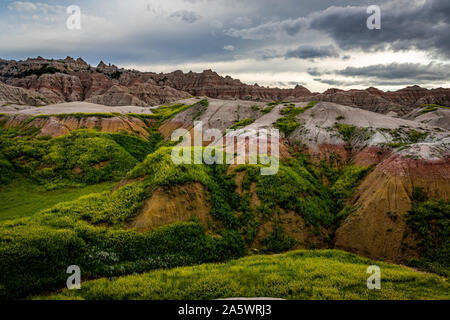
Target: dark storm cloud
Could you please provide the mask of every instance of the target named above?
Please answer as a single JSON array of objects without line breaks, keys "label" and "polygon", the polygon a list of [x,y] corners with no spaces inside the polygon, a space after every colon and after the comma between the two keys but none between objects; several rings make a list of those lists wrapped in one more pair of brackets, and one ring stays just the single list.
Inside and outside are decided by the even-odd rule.
[{"label": "dark storm cloud", "polygon": [[450,79],[450,64],[445,64],[431,63],[426,65],[413,63],[391,63],[393,64],[379,65],[374,65],[363,67],[348,67],[335,73],[343,76],[375,78],[391,80],[398,79],[411,79],[429,81],[444,81]]},{"label": "dark storm cloud", "polygon": [[420,85],[428,85],[429,83],[428,81],[411,79],[412,80],[399,80],[391,79],[393,80],[373,79],[351,80],[341,80],[326,78],[316,78],[313,80],[333,87],[344,87],[361,86],[365,87],[378,86],[397,86]]},{"label": "dark storm cloud", "polygon": [[288,50],[285,56],[287,58],[313,59],[318,58],[339,57],[339,54],[334,46],[331,45],[327,46],[312,46],[306,45],[308,46],[301,46],[293,50]]},{"label": "dark storm cloud", "polygon": [[421,4],[417,1],[401,0],[382,7],[381,24],[381,30],[370,30],[366,28],[366,20],[368,16],[366,12],[366,7],[330,7],[318,14],[311,17],[310,28],[326,32],[344,49],[379,50],[383,49],[404,50],[416,48],[423,50],[432,50],[446,57],[450,57],[450,26],[449,22],[450,12],[450,0],[428,0]]},{"label": "dark storm cloud", "polygon": [[320,76],[324,73],[320,72],[317,68],[308,68],[307,71],[308,74],[312,76]]},{"label": "dark storm cloud", "polygon": [[312,30],[321,31],[329,36],[343,49],[360,49],[364,51],[387,50],[406,50],[415,48],[450,57],[450,0],[429,0],[425,1],[397,0],[381,4],[381,30],[369,30],[366,25],[367,17],[367,6],[331,6],[325,9],[311,13],[307,16],[303,16],[270,22],[244,29],[231,29],[227,31],[229,35],[246,39],[264,39],[281,34],[295,36],[301,31]]}]

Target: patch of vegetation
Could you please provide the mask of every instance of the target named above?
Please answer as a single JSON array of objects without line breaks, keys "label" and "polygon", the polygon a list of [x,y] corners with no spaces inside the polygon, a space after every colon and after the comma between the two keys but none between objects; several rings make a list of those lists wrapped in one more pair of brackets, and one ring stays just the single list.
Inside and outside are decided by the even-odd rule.
[{"label": "patch of vegetation", "polygon": [[280,131],[284,133],[286,137],[290,135],[293,132],[299,127],[299,123],[293,118],[289,117],[279,119],[275,124],[275,127],[279,129]]},{"label": "patch of vegetation", "polygon": [[275,108],[273,107],[268,107],[264,108],[260,111],[263,112],[265,114],[269,113]]},{"label": "patch of vegetation", "polygon": [[[128,276],[110,280],[105,278],[91,281],[83,282],[82,290],[65,290],[59,294],[38,297],[42,299],[131,300],[136,299],[141,300],[209,300],[243,296],[248,297],[270,297],[297,300],[350,300],[363,299],[372,300],[441,299],[446,300],[450,298],[448,281],[435,275],[424,274],[399,266],[371,260],[337,250],[318,250],[314,251],[296,251],[278,256],[253,256],[227,262],[223,264],[207,264],[170,270],[156,270],[145,274]],[[382,290],[368,290],[366,285],[368,276],[366,272],[369,265],[378,265],[383,271]]]},{"label": "patch of vegetation", "polygon": [[338,123],[336,125],[337,130],[346,142],[350,142],[351,140],[354,136],[356,132],[357,128],[356,126],[346,124]]},{"label": "patch of vegetation", "polygon": [[450,274],[450,201],[446,200],[425,200],[428,198],[421,193],[413,196],[414,201],[411,209],[408,213],[407,219],[407,223],[410,227],[419,237],[420,241],[419,245],[422,250],[421,258],[408,261],[409,265],[447,276]]},{"label": "patch of vegetation", "polygon": [[[145,183],[154,187],[169,187],[190,182],[200,182],[206,187],[210,196],[211,204],[211,215],[218,220],[222,221],[225,227],[231,229],[235,229],[238,225],[238,220],[234,213],[238,206],[237,194],[235,192],[236,186],[232,177],[226,175],[227,165],[214,165],[210,166],[205,164],[192,166],[188,164],[174,165],[172,159],[172,149],[163,147],[149,156],[141,163],[128,173],[127,178],[134,179],[145,177]],[[185,152],[192,151],[189,147]]]},{"label": "patch of vegetation", "polygon": [[336,117],[337,122],[338,121],[343,120],[346,118],[343,116],[340,116]]},{"label": "patch of vegetation", "polygon": [[119,113],[68,113],[66,114],[56,114],[54,115],[42,114],[31,117],[25,122],[25,124],[29,124],[30,123],[36,119],[47,119],[53,117],[55,117],[61,119],[74,118],[78,119],[82,119],[92,117],[103,118],[107,118],[122,117],[123,115]]},{"label": "patch of vegetation", "polygon": [[172,119],[175,115],[197,105],[201,105],[204,109],[208,107],[209,103],[207,99],[203,99],[192,105],[177,104],[169,106],[163,105],[156,109],[152,109],[153,114],[143,116],[147,119],[152,119],[157,120],[156,127],[159,127],[164,121]]},{"label": "patch of vegetation", "polygon": [[89,194],[111,190],[117,182],[108,182],[87,186],[64,188],[58,190],[48,191],[41,190],[33,183],[24,178],[16,177],[11,184],[4,184],[0,189],[0,203],[2,203],[0,210],[0,221],[28,216],[32,215],[38,212],[51,207],[59,203],[74,200]]},{"label": "patch of vegetation", "polygon": [[316,178],[308,171],[299,159],[292,159],[288,161],[281,161],[278,174],[270,176],[264,176],[260,175],[260,167],[255,165],[241,165],[236,168],[237,172],[245,170],[247,177],[244,181],[248,186],[252,183],[256,183],[256,193],[262,204],[257,209],[266,219],[276,221],[277,216],[281,208],[287,212],[292,211],[299,215],[305,220],[306,224],[314,227],[318,233],[321,226],[328,227],[332,225],[334,220],[334,216],[330,209],[333,205],[329,194]]},{"label": "patch of vegetation", "polygon": [[[234,179],[226,174],[227,166],[223,165],[211,166],[173,165],[170,148],[162,148],[150,155],[128,175],[130,183],[114,191],[92,194],[74,201],[60,204],[27,218],[11,220],[0,223],[0,281],[0,297],[12,298],[63,287],[67,276],[64,272],[68,265],[75,264],[81,267],[86,277],[113,276],[141,272],[155,268],[170,267],[212,261],[219,261],[243,255],[246,249],[241,235],[237,232],[238,218],[234,213],[238,205]],[[198,223],[180,223],[157,229],[144,233],[121,229],[139,212],[144,200],[157,188],[170,187],[189,182],[200,182],[206,187],[211,204],[211,215],[222,222],[223,227],[207,234]],[[31,264],[34,268],[27,268]]]},{"label": "patch of vegetation", "polygon": [[365,167],[352,165],[348,165],[343,169],[338,178],[333,184],[330,188],[334,199],[339,202],[339,206],[343,206],[345,201],[353,195],[356,188],[367,175],[371,171],[371,167]]},{"label": "patch of vegetation", "polygon": [[407,130],[403,128],[390,129],[386,128],[380,128],[379,130],[383,132],[387,132],[393,139],[392,143],[388,144],[388,146],[397,147],[407,146],[407,145],[424,141],[428,135],[426,132],[420,132],[413,129]]},{"label": "patch of vegetation", "polygon": [[[2,168],[6,168],[11,172],[25,175],[39,184],[43,184],[49,189],[54,189],[69,185],[80,184],[96,184],[104,181],[119,180],[132,168],[149,153],[155,150],[157,141],[149,141],[124,133],[106,133],[83,129],[74,131],[67,135],[53,139],[35,136],[39,129],[33,127],[26,130],[10,128],[0,128],[0,151],[7,162],[2,162]],[[8,161],[13,167],[7,166]]]},{"label": "patch of vegetation", "polygon": [[254,106],[251,106],[251,109],[254,111],[259,111],[262,109],[258,106],[256,105],[252,105]]},{"label": "patch of vegetation", "polygon": [[198,102],[198,103],[204,107],[206,108],[207,106],[208,108],[209,102],[207,99],[203,99]]},{"label": "patch of vegetation", "polygon": [[314,107],[319,101],[311,101],[307,106],[303,107],[297,107],[290,105],[280,111],[280,112],[284,117],[279,119],[275,124],[275,127],[285,134],[286,138],[287,137],[300,126],[295,117]]},{"label": "patch of vegetation", "polygon": [[0,151],[0,185],[6,185],[13,179],[14,175],[14,169],[12,164],[6,159],[4,155]]},{"label": "patch of vegetation", "polygon": [[263,250],[265,251],[277,253],[287,251],[293,248],[298,242],[292,237],[284,233],[280,226],[276,225],[273,232],[267,237],[263,241],[264,246]]},{"label": "patch of vegetation", "polygon": [[412,143],[417,143],[422,141],[426,139],[428,135],[427,133],[423,132],[419,132],[415,130],[410,130],[408,133],[409,142]]},{"label": "patch of vegetation", "polygon": [[237,129],[241,129],[255,122],[255,119],[249,119],[247,118],[235,123],[234,125],[229,128],[233,130]]},{"label": "patch of vegetation", "polygon": [[116,71],[110,74],[109,73],[109,77],[112,79],[114,79],[118,80],[121,76],[122,74],[123,73],[117,70]]},{"label": "patch of vegetation", "polygon": [[39,68],[41,69],[30,69],[25,71],[17,76],[19,78],[27,77],[28,76],[33,75],[37,75],[39,79],[39,77],[44,74],[54,74],[62,71],[54,67],[49,67],[48,64],[44,64]]},{"label": "patch of vegetation", "polygon": [[423,114],[435,111],[439,109],[440,108],[446,109],[450,109],[450,107],[443,106],[435,104],[426,104],[421,107],[425,109],[422,109],[421,112]]}]

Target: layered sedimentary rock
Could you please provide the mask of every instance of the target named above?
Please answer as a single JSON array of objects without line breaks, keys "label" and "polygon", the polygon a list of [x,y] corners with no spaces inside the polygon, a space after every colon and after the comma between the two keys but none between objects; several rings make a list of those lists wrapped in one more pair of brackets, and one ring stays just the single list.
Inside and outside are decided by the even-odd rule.
[{"label": "layered sedimentary rock", "polygon": [[7,85],[0,82],[0,106],[4,106],[13,104],[22,105],[27,105],[34,106],[45,105],[51,103],[58,103],[63,101],[61,98],[55,95],[49,96],[45,96],[42,94],[35,91]]},{"label": "layered sedimentary rock", "polygon": [[450,89],[446,89],[442,88],[429,90],[418,86],[413,86],[393,92],[384,92],[375,88],[369,88],[365,90],[353,90],[345,91],[337,89],[330,89],[321,94],[315,95],[307,98],[314,100],[332,102],[344,105],[356,107],[375,112],[386,114],[390,112],[394,112],[398,115],[404,115],[410,112],[416,107],[431,103],[446,106],[450,106]]},{"label": "layered sedimentary rock", "polygon": [[[375,88],[369,88],[365,90],[353,90],[345,91],[337,89],[330,89],[322,93],[312,93],[306,88],[298,85],[294,88],[290,89],[271,88],[245,84],[228,76],[223,77],[209,69],[199,73],[178,71],[160,74],[123,69],[116,66],[100,62],[97,67],[92,67],[80,58],[76,60],[70,57],[59,60],[49,60],[39,57],[22,61],[0,60],[0,81],[10,85],[37,91],[45,98],[54,101],[58,99],[65,101],[82,101],[86,100],[111,105],[121,105],[126,102],[138,105],[163,103],[186,97],[187,95],[204,96],[221,99],[236,99],[258,101],[308,101],[315,100],[331,102],[386,114],[392,112],[400,116],[407,114],[415,108],[428,103],[450,106],[450,89],[441,88],[430,90],[416,86],[409,87],[393,92],[384,92]],[[123,89],[118,90],[117,86],[129,88],[129,92]],[[148,93],[150,97],[144,97]]]},{"label": "layered sedimentary rock", "polygon": [[76,61],[70,57],[60,60],[47,60],[39,57],[22,61],[11,61],[1,60],[0,65],[0,81],[12,86],[28,89],[34,91],[45,100],[51,103],[79,101],[89,101],[111,106],[120,106],[127,105],[146,106],[172,102],[189,96],[189,94],[164,85],[160,86],[146,74],[135,71],[120,69],[116,66],[100,62],[97,67],[92,67],[79,57]]},{"label": "layered sedimentary rock", "polygon": [[148,138],[149,134],[146,128],[146,124],[141,120],[137,118],[121,116],[113,117],[107,117],[93,116],[80,118],[75,116],[69,116],[62,118],[57,116],[53,116],[38,118],[31,118],[27,115],[13,115],[13,116],[2,117],[5,118],[4,128],[13,127],[23,128],[34,127],[40,129],[39,136],[48,136],[54,138],[67,134],[74,130],[81,129],[95,129],[100,131],[113,133],[118,132],[126,132],[136,134],[143,138]]},{"label": "layered sedimentary rock", "polygon": [[173,88],[165,86],[161,87],[150,83],[136,83],[130,87],[115,85],[110,88],[104,93],[100,95],[90,97],[85,101],[110,106],[121,106],[132,105],[145,107],[145,106],[169,103],[174,101],[187,98],[189,96],[186,92],[179,91]]},{"label": "layered sedimentary rock", "polygon": [[418,255],[417,240],[409,234],[406,222],[407,213],[411,208],[411,199],[414,188],[422,188],[430,199],[450,199],[450,158],[448,154],[443,154],[439,151],[433,150],[440,155],[433,159],[412,158],[394,153],[380,164],[376,168],[363,182],[359,187],[352,204],[358,209],[355,213],[350,215],[336,232],[336,247],[377,259],[384,259],[392,261],[401,262]]},{"label": "layered sedimentary rock", "polygon": [[196,96],[205,96],[222,99],[236,99],[262,101],[272,101],[270,100],[280,101],[286,99],[291,99],[300,98],[312,95],[309,90],[301,86],[297,86],[293,89],[266,88],[255,85],[250,85],[244,84],[240,81],[227,76],[223,77],[219,75],[211,70],[206,70],[201,73],[193,73],[195,72],[184,73],[181,71],[176,71],[172,73],[155,75],[151,77],[159,83],[163,83]]}]

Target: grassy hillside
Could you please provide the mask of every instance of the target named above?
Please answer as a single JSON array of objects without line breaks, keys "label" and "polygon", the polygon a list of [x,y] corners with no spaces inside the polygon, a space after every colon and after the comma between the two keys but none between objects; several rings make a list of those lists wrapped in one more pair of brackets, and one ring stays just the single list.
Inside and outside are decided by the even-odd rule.
[{"label": "grassy hillside", "polygon": [[[84,279],[104,279],[86,283],[86,290],[75,293],[64,292],[62,297],[81,298],[181,298],[197,299],[236,296],[271,296],[287,298],[441,298],[448,285],[436,276],[425,276],[403,268],[382,264],[386,274],[385,290],[367,293],[365,268],[370,264],[381,264],[337,251],[303,251],[280,256],[257,256],[222,264],[170,270],[176,267],[224,261],[241,257],[252,251],[275,253],[301,248],[334,248],[334,233],[344,219],[354,211],[350,201],[356,189],[373,168],[353,165],[331,156],[328,161],[313,162],[309,156],[292,152],[289,158],[281,159],[278,175],[261,176],[261,165],[175,165],[172,160],[170,142],[164,142],[157,128],[176,114],[193,106],[179,104],[157,108],[152,115],[133,115],[143,120],[150,135],[148,141],[128,132],[108,133],[95,130],[79,129],[58,138],[38,137],[39,129],[30,127],[8,128],[0,127],[0,200],[3,205],[0,209],[0,299],[23,298],[65,288],[68,265],[80,265]],[[424,260],[416,261],[416,266],[444,274],[448,268],[448,240],[448,204],[426,202],[424,198],[412,208],[408,222],[413,230],[423,238]],[[144,232],[136,231],[132,223],[144,213],[170,216],[169,222],[145,225]],[[310,103],[306,108],[288,106],[283,113],[287,122],[297,126],[297,116],[316,104]],[[189,187],[199,185],[203,211],[197,206],[183,205],[196,194]],[[150,201],[173,204],[175,196],[182,205],[169,212],[162,206],[149,206]],[[161,270],[111,281],[105,279],[152,271]],[[197,102],[202,110],[208,107],[208,100]],[[240,127],[249,124],[252,120],[246,119],[236,125]],[[179,198],[175,192],[177,188],[185,193]]]},{"label": "grassy hillside", "polygon": [[[327,250],[323,251],[297,251],[277,256],[253,256],[218,264],[206,264],[197,266],[176,268],[171,270],[158,270],[143,274],[110,279],[102,279],[84,282],[81,290],[65,290],[60,294],[39,298],[44,299],[197,299],[215,299],[235,297],[271,297],[287,299],[450,299],[450,288],[448,280],[432,275],[413,271],[404,267],[373,261],[340,251]],[[381,290],[368,290],[366,283],[369,276],[366,272],[369,265],[378,265],[381,269]]]},{"label": "grassy hillside", "polygon": [[112,190],[116,182],[107,182],[83,187],[73,188],[65,188],[49,191],[42,190],[36,187],[36,185],[23,178],[17,178],[10,184],[0,187],[0,202],[2,205],[0,208],[0,221],[4,220],[29,216],[45,209],[50,208],[59,203],[75,200],[83,196],[93,193],[97,193]]}]

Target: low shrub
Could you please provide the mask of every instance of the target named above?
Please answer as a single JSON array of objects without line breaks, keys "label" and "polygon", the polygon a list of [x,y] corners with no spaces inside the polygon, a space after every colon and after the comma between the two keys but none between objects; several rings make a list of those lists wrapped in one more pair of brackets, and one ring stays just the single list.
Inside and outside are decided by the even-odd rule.
[{"label": "low shrub", "polygon": [[408,212],[407,223],[410,227],[419,237],[420,241],[419,245],[423,252],[421,258],[409,261],[410,265],[448,276],[450,276],[450,201],[442,200],[443,201],[428,200],[422,195],[416,195],[411,210]]},{"label": "low shrub", "polygon": [[247,118],[235,123],[234,125],[229,128],[233,130],[237,129],[241,129],[255,122],[255,119],[249,119]]}]

